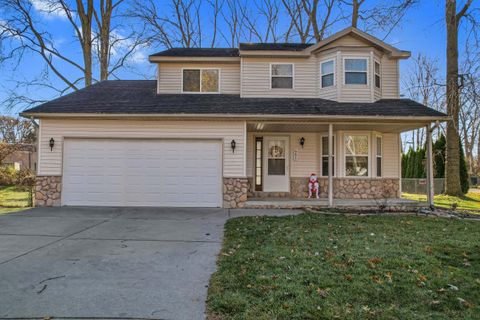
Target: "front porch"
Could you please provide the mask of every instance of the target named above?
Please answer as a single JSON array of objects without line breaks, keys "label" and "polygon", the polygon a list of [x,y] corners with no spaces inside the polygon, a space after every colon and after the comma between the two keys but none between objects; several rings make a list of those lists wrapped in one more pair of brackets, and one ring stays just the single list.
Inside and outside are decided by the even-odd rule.
[{"label": "front porch", "polygon": [[[302,208],[309,207],[324,208],[328,207],[376,210],[387,208],[391,210],[412,210],[427,204],[401,198],[401,144],[400,133],[422,127],[430,127],[432,121],[413,119],[409,121],[381,120],[377,122],[363,122],[359,120],[352,120],[348,122],[291,121],[279,122],[247,122],[246,159],[248,193],[244,208]],[[319,199],[307,199],[309,178],[314,172],[318,177]],[[427,165],[432,168],[432,156],[428,153]]]}]

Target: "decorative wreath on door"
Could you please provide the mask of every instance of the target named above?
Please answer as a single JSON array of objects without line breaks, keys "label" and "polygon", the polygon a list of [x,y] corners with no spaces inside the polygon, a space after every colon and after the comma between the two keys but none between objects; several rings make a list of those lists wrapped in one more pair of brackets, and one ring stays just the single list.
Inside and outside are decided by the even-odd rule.
[{"label": "decorative wreath on door", "polygon": [[276,158],[282,157],[284,156],[284,152],[283,148],[277,145],[270,147],[270,153],[271,157]]}]

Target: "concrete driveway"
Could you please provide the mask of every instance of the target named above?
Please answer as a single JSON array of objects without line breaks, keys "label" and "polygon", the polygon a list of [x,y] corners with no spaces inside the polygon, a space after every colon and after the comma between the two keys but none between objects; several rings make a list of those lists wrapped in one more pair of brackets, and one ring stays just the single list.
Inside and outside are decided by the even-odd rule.
[{"label": "concrete driveway", "polygon": [[56,319],[66,318],[101,319],[203,319],[209,278],[216,268],[216,257],[220,250],[224,223],[229,217],[260,214],[277,215],[291,214],[296,212],[287,211],[157,208],[38,208],[27,211],[0,216],[0,318],[41,318],[50,316]]}]

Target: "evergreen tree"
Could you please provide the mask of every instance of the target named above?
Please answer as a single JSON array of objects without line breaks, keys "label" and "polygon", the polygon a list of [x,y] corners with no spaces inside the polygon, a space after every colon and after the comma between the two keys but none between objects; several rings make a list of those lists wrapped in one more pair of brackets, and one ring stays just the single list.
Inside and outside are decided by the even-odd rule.
[{"label": "evergreen tree", "polygon": [[442,133],[437,140],[433,143],[433,149],[434,171],[434,177],[437,178],[444,178],[445,174],[445,157],[446,139],[445,137]]}]

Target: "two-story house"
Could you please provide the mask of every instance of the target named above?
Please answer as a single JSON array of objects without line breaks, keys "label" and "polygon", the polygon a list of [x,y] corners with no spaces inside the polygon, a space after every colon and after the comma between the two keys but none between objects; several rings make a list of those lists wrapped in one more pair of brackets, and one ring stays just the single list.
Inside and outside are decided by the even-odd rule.
[{"label": "two-story house", "polygon": [[371,199],[400,197],[401,161],[401,132],[427,126],[447,119],[445,115],[413,101],[399,98],[399,61],[410,56],[409,52],[400,50],[354,28],[348,28],[316,44],[270,43],[240,44],[239,48],[175,48],[151,55],[149,60],[158,67],[158,79],[154,81],[104,81],[25,111],[21,115],[39,119],[38,181],[36,187],[36,205],[155,206],[208,207],[243,207],[247,199],[275,197],[303,198],[307,196],[308,177],[314,172],[319,176],[320,196],[331,205],[335,205],[335,199]]}]

